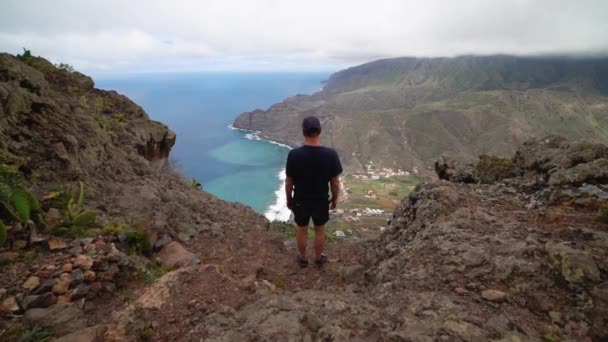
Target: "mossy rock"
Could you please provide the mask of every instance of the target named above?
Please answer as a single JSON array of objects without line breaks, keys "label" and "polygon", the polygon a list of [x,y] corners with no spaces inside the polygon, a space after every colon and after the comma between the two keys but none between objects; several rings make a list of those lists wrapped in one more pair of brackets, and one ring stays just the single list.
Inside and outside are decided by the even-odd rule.
[{"label": "mossy rock", "polygon": [[485,155],[481,155],[475,170],[475,175],[479,182],[488,184],[496,182],[508,177],[513,173],[514,168],[514,164],[511,159]]},{"label": "mossy rock", "polygon": [[589,282],[596,282],[600,281],[600,272],[592,256],[587,252],[569,247],[566,243],[550,243],[545,246],[545,248],[551,259],[552,264],[555,269],[558,270],[565,280],[571,283],[578,284]]}]

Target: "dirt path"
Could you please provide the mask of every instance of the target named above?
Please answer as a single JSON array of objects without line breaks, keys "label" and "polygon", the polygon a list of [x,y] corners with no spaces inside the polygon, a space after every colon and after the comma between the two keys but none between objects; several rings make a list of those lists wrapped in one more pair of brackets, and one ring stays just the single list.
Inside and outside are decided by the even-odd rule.
[{"label": "dirt path", "polygon": [[[330,259],[330,263],[320,270],[311,263],[308,268],[301,269],[295,262],[295,250],[286,246],[281,239],[266,231],[250,231],[235,236],[208,240],[202,236],[191,245],[192,251],[200,257],[202,264],[198,269],[188,274],[176,287],[169,300],[156,312],[141,313],[143,322],[153,326],[152,339],[161,341],[180,340],[196,339],[190,331],[209,312],[236,310],[259,299],[264,296],[275,293],[295,292],[312,289],[343,288],[345,284],[340,273],[344,265],[358,264],[363,261],[364,248],[359,248],[366,242],[352,243],[331,243],[327,245],[326,252]],[[307,247],[312,254],[312,240]]]}]

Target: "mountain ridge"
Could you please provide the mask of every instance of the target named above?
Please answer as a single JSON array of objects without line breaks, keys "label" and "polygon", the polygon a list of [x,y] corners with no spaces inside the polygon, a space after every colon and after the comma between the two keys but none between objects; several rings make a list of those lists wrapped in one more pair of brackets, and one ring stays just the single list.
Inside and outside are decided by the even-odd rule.
[{"label": "mountain ridge", "polygon": [[513,153],[519,143],[527,138],[555,133],[564,135],[573,140],[584,138],[599,142],[608,142],[608,58],[587,58],[491,56],[465,56],[452,58],[396,58],[379,60],[339,71],[329,77],[322,91],[309,95],[296,95],[263,110],[242,113],[234,121],[234,127],[261,131],[262,137],[297,147],[301,141],[299,127],[301,119],[307,115],[318,115],[324,125],[324,143],[337,149],[350,171],[362,171],[368,162],[387,167],[427,169],[434,160],[444,153],[465,162],[485,153],[507,156]]}]

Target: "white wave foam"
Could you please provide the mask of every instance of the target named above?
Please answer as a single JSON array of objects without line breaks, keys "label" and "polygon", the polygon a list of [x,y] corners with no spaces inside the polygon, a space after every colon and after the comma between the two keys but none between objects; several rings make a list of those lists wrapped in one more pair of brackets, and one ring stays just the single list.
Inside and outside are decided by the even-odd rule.
[{"label": "white wave foam", "polygon": [[[276,201],[267,208],[264,215],[270,221],[288,221],[291,216],[291,210],[287,207],[285,190],[286,170],[284,169],[278,173],[278,177],[281,182],[278,189],[275,192]],[[264,141],[280,146],[284,147],[290,150],[291,146],[274,141],[265,139],[260,136],[261,132],[260,131],[237,128],[231,125],[227,126],[233,130],[237,130],[245,132],[249,132],[244,137],[251,140]]]},{"label": "white wave foam", "polygon": [[270,221],[289,221],[291,214],[291,210],[287,207],[286,198],[286,194],[284,190],[285,184],[286,174],[286,170],[281,170],[278,175],[281,182],[279,188],[275,192],[276,202],[268,207],[265,213],[265,217]]},{"label": "white wave foam", "polygon": [[252,140],[263,141],[290,149],[292,149],[292,147],[286,144],[285,144],[270,140],[260,137],[261,131],[255,130],[251,130],[239,128],[237,128],[229,124],[228,128],[232,130],[237,130],[245,132],[250,132],[244,135],[244,138]]}]

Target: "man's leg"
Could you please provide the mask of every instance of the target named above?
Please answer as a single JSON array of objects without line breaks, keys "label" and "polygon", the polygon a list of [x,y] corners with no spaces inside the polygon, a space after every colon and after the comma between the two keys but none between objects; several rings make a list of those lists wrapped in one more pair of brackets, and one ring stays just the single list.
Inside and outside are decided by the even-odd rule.
[{"label": "man's leg", "polygon": [[306,257],[307,240],[307,236],[308,226],[298,226],[296,231],[296,235],[297,247],[299,252],[301,256]]},{"label": "man's leg", "polygon": [[325,229],[324,225],[315,225],[315,259],[318,259],[321,255],[323,251],[324,247],[325,237]]}]

